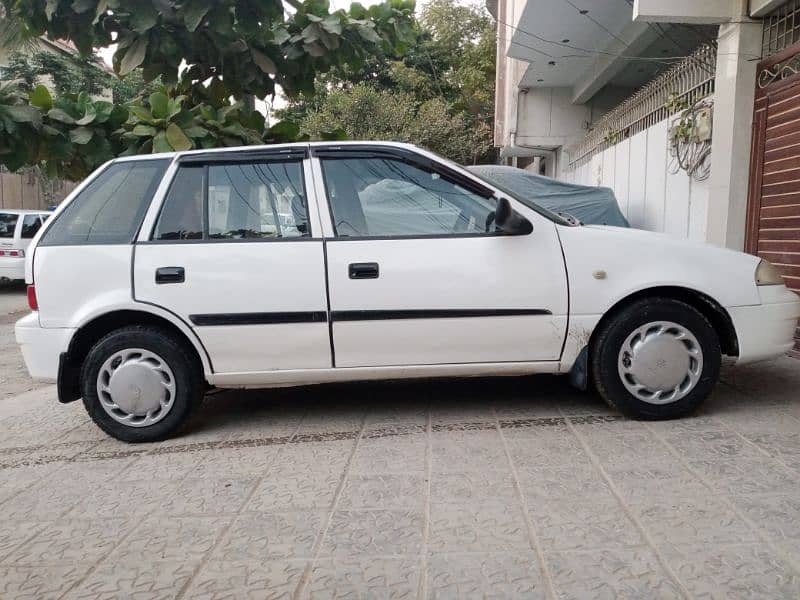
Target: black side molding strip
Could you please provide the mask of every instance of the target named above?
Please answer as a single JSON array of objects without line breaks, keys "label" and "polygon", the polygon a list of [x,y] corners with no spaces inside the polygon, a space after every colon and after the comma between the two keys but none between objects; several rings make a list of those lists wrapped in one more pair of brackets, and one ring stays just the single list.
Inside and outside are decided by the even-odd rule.
[{"label": "black side molding strip", "polygon": [[332,311],[332,321],[359,321],[382,320],[428,319],[467,318],[544,315],[552,315],[551,311],[544,309],[423,309],[419,310],[366,310]]},{"label": "black side molding strip", "polygon": [[[551,315],[551,311],[543,309],[419,309],[417,310],[366,310],[332,311],[331,318],[332,322],[391,320],[466,318]],[[327,323],[327,315],[325,311],[305,311],[299,312],[237,313],[201,314],[189,316],[190,321],[197,326],[265,325],[270,324],[301,323]]]},{"label": "black side molding strip", "polygon": [[298,312],[239,313],[202,314],[194,315],[188,317],[194,325],[201,326],[257,325],[295,323],[327,323],[327,315],[325,311],[301,311]]}]

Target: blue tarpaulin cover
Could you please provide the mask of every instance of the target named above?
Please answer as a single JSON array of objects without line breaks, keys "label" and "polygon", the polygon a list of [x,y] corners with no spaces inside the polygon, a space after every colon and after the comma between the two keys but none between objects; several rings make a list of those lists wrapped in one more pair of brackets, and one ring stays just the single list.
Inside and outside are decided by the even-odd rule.
[{"label": "blue tarpaulin cover", "polygon": [[533,202],[555,213],[566,213],[586,224],[596,224],[626,227],[631,226],[621,211],[611,188],[587,186],[564,182],[514,167],[497,165],[475,165],[466,168],[485,180]]}]

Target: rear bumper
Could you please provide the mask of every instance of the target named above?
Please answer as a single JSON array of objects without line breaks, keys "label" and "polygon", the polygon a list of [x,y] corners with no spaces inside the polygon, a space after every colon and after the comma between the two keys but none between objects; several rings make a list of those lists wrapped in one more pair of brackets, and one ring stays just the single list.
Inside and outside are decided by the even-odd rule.
[{"label": "rear bumper", "polygon": [[20,346],[27,369],[32,378],[38,381],[53,383],[57,381],[59,370],[59,363],[61,354],[66,351],[76,329],[66,328],[42,328],[39,323],[38,313],[34,312],[24,317],[17,322],[15,328],[16,341]]},{"label": "rear bumper", "polygon": [[25,258],[14,258],[2,257],[0,260],[0,279],[20,280],[24,280],[25,276]]},{"label": "rear bumper", "polygon": [[794,345],[794,337],[800,315],[800,297],[783,286],[763,286],[759,288],[762,304],[753,306],[733,307],[728,310],[736,330],[739,346],[739,364],[748,363],[775,357],[790,351]]}]

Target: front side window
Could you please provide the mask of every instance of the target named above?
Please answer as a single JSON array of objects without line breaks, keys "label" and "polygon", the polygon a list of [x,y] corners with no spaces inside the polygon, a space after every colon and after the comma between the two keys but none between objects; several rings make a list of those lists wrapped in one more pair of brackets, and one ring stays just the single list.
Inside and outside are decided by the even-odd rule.
[{"label": "front side window", "polygon": [[233,240],[238,239],[275,239],[305,237],[310,235],[307,206],[300,162],[264,161],[257,162],[214,164],[206,166],[186,166],[179,170],[168,194],[154,233],[154,240],[183,239]]},{"label": "front side window", "polygon": [[146,160],[113,163],[108,167],[74,198],[45,233],[39,245],[122,244],[131,243],[140,226],[146,211],[169,163],[167,159],[150,159]]},{"label": "front side window", "polygon": [[21,239],[32,239],[41,227],[43,221],[40,215],[31,214],[33,215],[26,215],[23,220],[21,235]]},{"label": "front side window", "polygon": [[18,220],[19,216],[17,214],[5,213],[0,213],[0,238],[13,238]]},{"label": "front side window", "polygon": [[324,159],[322,164],[335,230],[339,237],[409,236],[479,234],[494,231],[493,217],[496,201],[482,197],[444,178],[437,173],[428,171],[396,159],[376,158]]}]

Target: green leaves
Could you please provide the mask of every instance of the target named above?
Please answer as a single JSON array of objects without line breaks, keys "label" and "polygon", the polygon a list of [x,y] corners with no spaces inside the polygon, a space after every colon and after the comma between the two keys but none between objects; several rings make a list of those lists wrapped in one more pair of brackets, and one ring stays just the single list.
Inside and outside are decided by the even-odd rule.
[{"label": "green leaves", "polygon": [[[223,73],[222,81],[226,89],[225,98],[252,95],[263,98],[274,93],[277,82],[289,95],[313,90],[315,78],[333,67],[402,48],[413,37],[413,0],[393,0],[366,8],[359,4],[352,5],[349,13],[342,10],[331,12],[329,2],[322,0],[292,0],[293,13],[286,12],[277,0],[72,0],[0,0],[6,12],[23,23],[33,34],[71,41],[86,55],[95,49],[117,45],[113,61],[116,72],[123,78],[141,66],[147,81],[160,77],[161,81],[187,90]],[[191,66],[187,69],[179,69],[183,63]]]},{"label": "green leaves", "polygon": [[124,53],[119,63],[119,67],[118,71],[121,76],[128,74],[143,63],[145,58],[148,45],[148,40],[144,37],[139,37],[127,48],[117,52],[124,52]]},{"label": "green leaves", "polygon": [[41,114],[35,107],[19,105],[4,107],[4,112],[15,121],[19,123],[29,123],[37,126],[41,124]]},{"label": "green leaves", "polygon": [[210,8],[205,2],[197,0],[193,2],[188,2],[184,10],[183,21],[188,31],[193,32],[197,29]]},{"label": "green leaves", "polygon": [[74,118],[65,111],[59,108],[53,108],[46,114],[51,120],[66,124],[76,124],[76,119]]},{"label": "green leaves", "polygon": [[75,129],[69,130],[69,138],[73,143],[81,145],[86,144],[91,140],[94,135],[93,130],[87,127],[82,126]]},{"label": "green leaves", "polygon": [[232,146],[262,143],[264,131],[264,116],[244,109],[243,104],[221,101],[219,106],[202,103],[190,107],[188,97],[180,95],[172,97],[164,90],[153,94],[145,101],[139,101],[129,106],[129,119],[114,135],[124,147],[122,153],[127,155],[145,152],[166,152],[223,146]]},{"label": "green leaves", "polygon": [[193,144],[181,128],[175,123],[170,123],[166,130],[166,140],[173,149],[177,151],[184,151],[192,148]]},{"label": "green leaves", "polygon": [[140,34],[144,34],[149,30],[155,26],[158,21],[158,13],[154,7],[152,2],[148,1],[138,2],[131,12],[130,25],[132,30]]},{"label": "green leaves", "polygon": [[29,166],[39,166],[51,176],[72,179],[82,179],[98,166],[113,157],[117,151],[112,142],[115,130],[128,119],[128,110],[106,101],[95,101],[87,94],[66,94],[54,99],[48,90],[42,86],[38,86],[27,96],[7,85],[0,85],[0,130],[8,134],[0,139],[0,163],[11,170]]},{"label": "green leaves", "polygon": [[135,125],[131,131],[135,136],[142,137],[153,137],[159,132],[156,128],[152,126],[143,124],[139,124]]},{"label": "green leaves", "polygon": [[153,118],[158,119],[166,119],[168,114],[169,104],[169,99],[165,93],[161,92],[157,92],[150,95],[149,100],[150,108]]},{"label": "green leaves", "polygon": [[29,103],[33,106],[43,111],[48,111],[52,108],[53,102],[51,95],[47,88],[40,84],[29,94]]},{"label": "green leaves", "polygon": [[277,67],[272,59],[259,50],[252,48],[251,53],[254,63],[258,66],[261,71],[270,75],[277,75]]}]

